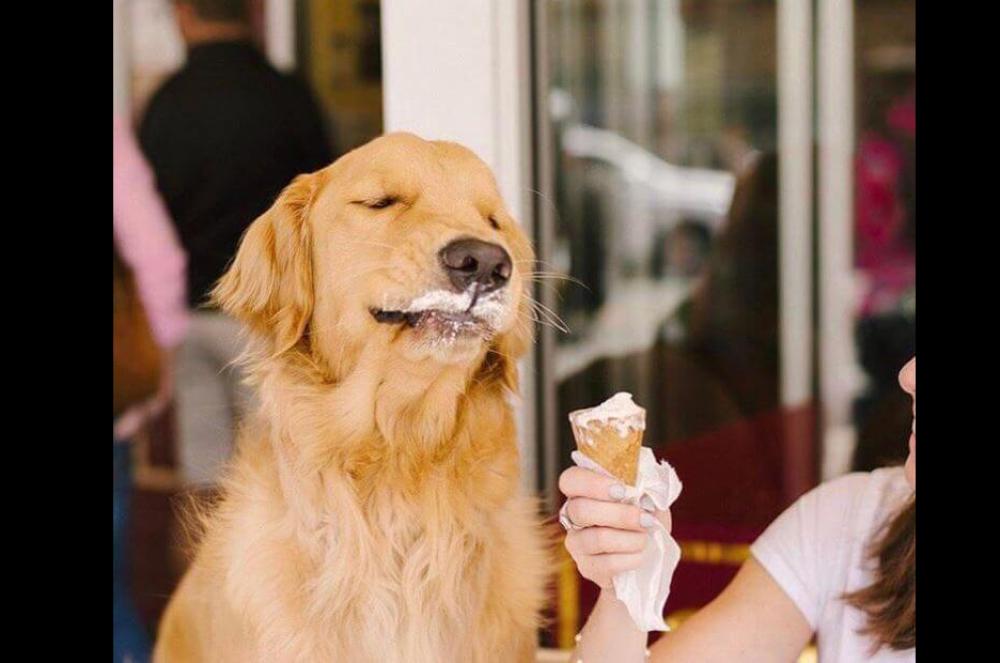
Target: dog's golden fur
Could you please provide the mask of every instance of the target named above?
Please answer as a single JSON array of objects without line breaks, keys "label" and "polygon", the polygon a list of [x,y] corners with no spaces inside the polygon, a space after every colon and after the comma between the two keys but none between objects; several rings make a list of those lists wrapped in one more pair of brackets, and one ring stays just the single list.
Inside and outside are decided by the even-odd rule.
[{"label": "dog's golden fur", "polygon": [[[232,266],[214,291],[215,300],[250,329],[255,342],[246,363],[261,402],[259,412],[242,426],[238,451],[223,483],[224,498],[208,515],[194,561],[169,604],[160,627],[154,659],[157,663],[234,662],[512,662],[532,660],[551,562],[533,500],[519,495],[519,465],[513,414],[507,396],[517,385],[516,360],[530,344],[531,327],[526,290],[532,254],[528,241],[505,209],[488,168],[471,152],[453,143],[425,141],[409,134],[389,134],[353,151],[322,171],[298,177],[248,230]],[[441,246],[461,236],[503,245],[513,259],[503,322],[492,335],[437,344],[402,325],[378,324],[369,309],[405,301],[446,284],[437,256]]]}]

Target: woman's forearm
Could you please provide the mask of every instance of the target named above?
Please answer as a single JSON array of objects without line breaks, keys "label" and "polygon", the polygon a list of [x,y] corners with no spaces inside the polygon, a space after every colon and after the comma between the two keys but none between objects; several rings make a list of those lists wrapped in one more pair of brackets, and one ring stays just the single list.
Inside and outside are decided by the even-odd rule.
[{"label": "woman's forearm", "polygon": [[638,629],[628,613],[626,606],[614,596],[614,590],[607,589],[602,591],[594,608],[586,624],[578,637],[578,641],[571,663],[601,663],[613,661],[617,663],[643,663],[646,659],[647,633]]}]

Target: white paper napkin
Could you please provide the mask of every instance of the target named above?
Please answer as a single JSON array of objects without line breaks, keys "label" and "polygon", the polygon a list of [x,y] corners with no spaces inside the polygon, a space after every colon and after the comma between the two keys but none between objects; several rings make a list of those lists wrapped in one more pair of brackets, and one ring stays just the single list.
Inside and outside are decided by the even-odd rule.
[{"label": "white paper napkin", "polygon": [[[668,596],[673,573],[680,559],[680,547],[657,518],[653,527],[647,529],[651,542],[645,549],[641,566],[637,569],[625,572],[612,578],[616,597],[625,604],[632,619],[642,631],[668,631],[669,628],[663,619],[663,610]],[[657,462],[651,449],[643,446],[640,451],[637,482],[635,486],[624,485],[626,493],[621,502],[637,505],[649,512],[667,509],[680,495],[682,485],[674,469],[665,461]],[[578,451],[573,451],[571,457],[576,465],[598,472],[607,476],[612,476],[588,457]]]}]

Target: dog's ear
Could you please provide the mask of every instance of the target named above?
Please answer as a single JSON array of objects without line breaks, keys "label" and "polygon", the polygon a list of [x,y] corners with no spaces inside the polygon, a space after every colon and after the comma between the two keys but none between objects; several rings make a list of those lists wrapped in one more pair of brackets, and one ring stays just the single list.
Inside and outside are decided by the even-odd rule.
[{"label": "dog's ear", "polygon": [[273,353],[280,354],[294,346],[304,334],[312,314],[313,302],[311,240],[307,219],[310,204],[317,188],[318,174],[300,175],[284,189],[272,207],[252,223],[243,236],[236,257],[211,294],[213,302],[257,332],[271,340]]}]

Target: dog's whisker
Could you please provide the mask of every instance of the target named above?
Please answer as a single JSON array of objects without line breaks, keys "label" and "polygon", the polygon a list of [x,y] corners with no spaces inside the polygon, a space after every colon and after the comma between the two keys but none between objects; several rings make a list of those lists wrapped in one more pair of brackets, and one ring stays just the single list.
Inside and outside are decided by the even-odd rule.
[{"label": "dog's whisker", "polygon": [[550,314],[556,318],[561,320],[557,314],[548,307],[543,304],[536,299],[529,296],[528,300],[533,306],[546,312]]},{"label": "dog's whisker", "polygon": [[564,322],[556,316],[553,317],[546,313],[542,312],[535,312],[538,314],[530,316],[532,320],[540,325],[550,327],[564,333],[570,333],[570,330]]},{"label": "dog's whisker", "polygon": [[567,327],[565,321],[556,313],[551,309],[532,297],[528,296],[527,300],[533,309],[538,312],[544,314],[551,319],[556,321],[564,327]]},{"label": "dog's whisker", "polygon": [[558,270],[546,271],[548,270],[532,270],[525,273],[525,279],[534,280],[539,277],[557,280],[565,280],[579,285],[589,290],[591,290],[588,285],[575,277],[569,275],[562,271]]},{"label": "dog's whisker", "polygon": [[559,289],[558,285],[547,282],[535,281],[538,285],[540,290],[542,288],[547,288],[553,293],[555,297],[559,302],[563,302],[564,300],[562,291]]},{"label": "dog's whisker", "polygon": [[554,322],[528,313],[527,318],[532,322],[544,327],[549,327],[565,333],[569,333],[569,329]]},{"label": "dog's whisker", "polygon": [[530,274],[525,277],[529,282],[534,282],[539,283],[545,280],[556,281],[563,281],[581,286],[589,291],[592,290],[586,284],[577,278],[561,274],[555,274],[533,273],[535,274]]},{"label": "dog's whisker", "polygon": [[555,220],[557,224],[561,217],[558,206],[551,194],[546,194],[539,190],[528,187],[527,191],[535,197],[542,201],[555,216]]}]

